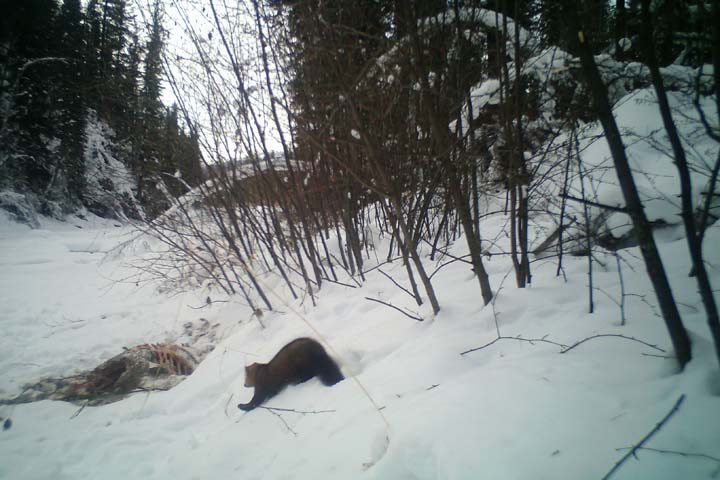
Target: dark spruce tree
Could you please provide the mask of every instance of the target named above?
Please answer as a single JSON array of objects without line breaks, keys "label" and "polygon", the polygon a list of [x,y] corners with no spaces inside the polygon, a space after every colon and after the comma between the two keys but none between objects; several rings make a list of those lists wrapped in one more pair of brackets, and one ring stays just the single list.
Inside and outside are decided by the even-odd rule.
[{"label": "dark spruce tree", "polygon": [[[3,175],[13,188],[23,191],[30,191],[47,200],[58,201],[63,188],[62,163],[55,126],[59,119],[56,103],[60,95],[59,79],[65,60],[61,57],[57,47],[57,30],[56,17],[59,9],[53,0],[29,0],[7,11],[6,26],[2,34],[6,52],[4,65],[7,89],[3,91],[4,103],[2,134],[3,164]],[[50,203],[43,202],[44,213],[54,213]]]},{"label": "dark spruce tree", "polygon": [[158,177],[161,173],[161,162],[163,142],[161,133],[163,124],[164,110],[160,98],[162,91],[161,79],[162,71],[162,52],[163,44],[160,6],[158,1],[154,8],[144,62],[143,82],[139,97],[140,128],[139,139],[141,146],[140,154],[133,165],[133,171],[137,180],[137,195],[141,203],[150,209],[151,213],[156,213],[168,206],[161,192],[156,188]]},{"label": "dark spruce tree", "polygon": [[[152,215],[158,213],[170,206],[167,194],[178,196],[186,192],[188,187],[196,185],[200,182],[200,151],[195,139],[185,134],[178,122],[177,106],[166,109],[161,100],[162,89],[164,34],[161,5],[156,1],[149,28],[149,37],[146,45],[143,66],[142,85],[137,94],[137,107],[133,130],[133,142],[134,146],[132,167],[137,183],[138,199]],[[133,46],[130,52],[130,59],[139,58],[135,52],[139,51],[139,46]],[[134,59],[130,65],[130,71],[137,71]],[[164,191],[158,188],[161,183],[168,188]]]},{"label": "dark spruce tree", "polygon": [[88,35],[87,54],[87,75],[89,91],[91,99],[89,105],[96,110],[101,117],[113,123],[117,120],[122,119],[126,111],[126,104],[120,93],[122,89],[122,84],[127,74],[127,55],[125,49],[128,34],[126,8],[126,0],[90,0],[86,10]]},{"label": "dark spruce tree", "polygon": [[70,197],[78,201],[82,201],[85,189],[85,166],[84,151],[86,116],[84,94],[84,65],[85,41],[83,15],[81,9],[80,0],[63,0],[58,19],[57,31],[60,35],[60,54],[65,60],[62,64],[58,105],[60,121],[57,127],[58,133],[61,140],[60,151],[64,171],[67,178],[67,186]]}]

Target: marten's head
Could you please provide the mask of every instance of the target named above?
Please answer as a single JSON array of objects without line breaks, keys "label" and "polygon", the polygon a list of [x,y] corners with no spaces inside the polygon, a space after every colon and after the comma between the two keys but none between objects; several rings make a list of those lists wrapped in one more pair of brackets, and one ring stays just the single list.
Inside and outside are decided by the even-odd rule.
[{"label": "marten's head", "polygon": [[257,378],[257,373],[260,367],[259,363],[254,363],[245,367],[245,387],[255,387]]}]

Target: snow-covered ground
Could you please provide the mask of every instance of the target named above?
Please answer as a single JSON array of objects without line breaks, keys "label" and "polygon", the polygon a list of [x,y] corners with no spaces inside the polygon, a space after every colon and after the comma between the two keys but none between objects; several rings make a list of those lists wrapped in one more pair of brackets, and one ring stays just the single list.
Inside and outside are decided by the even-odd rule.
[{"label": "snow-covered ground", "polygon": [[[276,308],[258,321],[239,296],[226,298],[213,291],[164,292],[156,282],[137,283],[137,265],[153,250],[153,241],[124,225],[90,216],[59,222],[41,217],[39,229],[16,224],[0,209],[0,399],[20,394],[23,384],[91,369],[129,347],[144,343],[183,340],[187,323],[216,325],[217,347],[184,382],[170,391],[135,394],[119,402],[93,408],[49,400],[20,405],[0,405],[0,415],[10,427],[0,433],[0,479],[309,479],[598,479],[661,421],[684,394],[684,402],[662,428],[612,476],[616,479],[699,479],[720,477],[720,371],[691,269],[681,226],[665,228],[656,234],[679,308],[693,343],[693,361],[679,374],[671,345],[637,248],[614,255],[597,252],[594,265],[595,313],[588,314],[587,257],[564,257],[564,275],[556,276],[557,258],[533,259],[531,288],[516,289],[509,257],[491,256],[485,261],[496,296],[493,304],[483,308],[478,285],[468,265],[443,256],[428,264],[442,309],[434,318],[429,305],[420,306],[376,269],[360,289],[325,283],[314,308],[308,298],[294,302],[270,276],[259,276]],[[257,409],[246,414],[235,407],[250,400],[253,390],[244,387],[244,365],[270,359],[284,344],[300,335],[318,338],[338,361],[347,379],[328,389],[315,379],[282,392],[265,405],[285,410]],[[639,172],[655,172],[658,182],[640,182],[645,198],[664,197],[652,204],[653,217],[677,221],[672,167],[668,159],[640,141],[630,142],[630,156]],[[660,125],[644,94],[628,97],[616,110],[623,128],[642,126],[652,132]],[[712,285],[720,286],[720,225],[709,229],[704,245]],[[483,238],[498,240],[491,248],[507,250],[506,218],[498,214],[483,219]],[[602,172],[608,149],[602,141],[583,149],[584,162]],[[606,203],[621,203],[612,181],[600,177],[601,189],[592,191]],[[381,268],[403,285],[407,283],[403,266],[398,261]],[[716,144],[693,142],[697,158],[715,158]],[[420,323],[366,296],[410,310],[425,320]],[[554,223],[535,218],[534,233],[553,230]],[[595,337],[562,354],[562,347],[599,334],[623,335]],[[375,239],[379,258],[387,253],[388,239]],[[462,238],[449,251],[453,256],[467,254]],[[627,324],[621,326],[621,299]]]},{"label": "snow-covered ground", "polygon": [[[655,303],[637,251],[622,251],[627,324],[620,327],[619,279],[615,257],[602,255],[596,267],[596,314],[587,314],[587,258],[565,258],[566,281],[556,276],[554,259],[533,263],[533,287],[523,290],[514,288],[510,262],[496,257],[487,263],[493,287],[500,292],[493,307],[482,307],[477,283],[466,264],[453,262],[433,276],[443,310],[433,319],[427,306],[415,307],[409,297],[376,271],[361,289],[329,284],[321,290],[318,306],[288,301],[263,317],[264,329],[239,302],[215,303],[202,309],[206,291],[169,296],[127,280],[136,251],[128,248],[105,254],[134,234],[125,227],[94,218],[61,223],[45,220],[41,229],[32,230],[2,217],[0,225],[0,325],[0,393],[4,398],[19,392],[22,383],[93,367],[130,345],[179,337],[183,323],[204,318],[221,324],[223,340],[188,379],[170,391],[137,394],[114,404],[80,410],[77,405],[50,401],[0,407],[0,416],[12,419],[12,427],[0,433],[0,477],[10,479],[199,479],[214,478],[543,479],[601,478],[634,443],[642,439],[684,394],[686,402],[645,447],[720,457],[720,375],[693,279],[689,278],[685,242],[668,235],[661,248],[681,310],[693,340],[694,358],[682,375],[664,353],[628,339],[605,337],[593,339],[562,355],[554,344],[504,340],[463,356],[459,353],[497,338],[496,323],[502,335],[541,338],[568,345],[594,334],[625,334],[672,352],[663,323],[649,306]],[[284,391],[266,405],[313,413],[255,410],[246,414],[235,407],[251,397],[252,391],[243,387],[245,363],[267,360],[292,337],[319,335],[340,363],[348,379],[328,389],[316,379]],[[716,478],[720,473],[718,460],[645,450],[626,463],[613,478],[639,479]],[[720,228],[709,231],[706,250],[714,284],[719,285]],[[365,299],[366,295],[414,310],[427,320],[419,323],[387,307]],[[482,224],[485,232],[501,229],[504,220],[498,216]],[[403,267],[398,262],[382,268],[402,282]],[[461,242],[452,251],[463,254]]]}]

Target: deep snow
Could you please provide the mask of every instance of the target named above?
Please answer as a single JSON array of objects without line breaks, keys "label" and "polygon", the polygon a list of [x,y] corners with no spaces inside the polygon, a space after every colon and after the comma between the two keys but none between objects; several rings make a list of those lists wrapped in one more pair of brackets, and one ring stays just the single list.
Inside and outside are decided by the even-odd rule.
[{"label": "deep snow", "polygon": [[[598,252],[594,266],[596,313],[587,313],[587,258],[564,257],[565,277],[556,275],[555,258],[534,260],[532,287],[515,289],[509,258],[493,255],[486,263],[497,300],[483,308],[477,282],[466,263],[449,262],[432,277],[442,309],[434,319],[429,306],[420,306],[377,271],[370,272],[362,289],[326,283],[319,293],[317,308],[307,298],[293,302],[282,290],[269,288],[277,311],[264,313],[261,325],[238,297],[225,298],[201,288],[171,295],[154,283],[137,283],[135,264],[154,247],[154,241],[114,222],[88,216],[63,223],[42,218],[39,230],[14,223],[0,210],[0,398],[17,395],[24,383],[89,369],[133,344],[182,339],[185,323],[205,319],[217,326],[219,345],[189,378],[171,391],[135,394],[115,404],[81,409],[77,405],[50,401],[0,407],[0,417],[12,418],[12,427],[0,433],[0,479],[309,479],[569,479],[602,478],[626,451],[653,429],[684,393],[686,402],[645,447],[688,454],[641,450],[620,468],[614,479],[699,479],[720,477],[720,373],[694,279],[688,277],[689,260],[681,226],[667,228],[656,235],[683,319],[692,337],[694,359],[679,375],[667,335],[637,249],[620,250],[627,325],[620,326],[620,279],[615,256]],[[253,396],[244,386],[244,364],[269,360],[279,348],[298,335],[318,337],[338,360],[348,379],[329,389],[315,379],[284,391],[265,405],[299,411],[239,410],[235,406]],[[562,355],[556,344],[505,339],[463,356],[459,353],[492,342],[500,335],[545,340],[567,345],[596,334],[622,334],[662,348],[665,352],[619,337],[596,337]],[[709,229],[704,248],[713,285],[720,285],[720,226]],[[483,219],[483,236],[499,240],[492,248],[506,251],[505,218],[498,214]],[[373,297],[413,311],[426,320],[418,322],[364,297]],[[406,284],[403,266],[398,261],[381,269]],[[634,161],[668,161],[637,146]],[[584,153],[599,164],[607,154],[600,143]],[[467,253],[462,238],[449,251],[457,257]],[[387,239],[375,239],[380,258],[387,250]],[[451,259],[446,257],[427,263],[430,271]],[[539,217],[533,231],[553,228]],[[270,288],[274,280],[265,275],[262,280]]]},{"label": "deep snow", "polygon": [[[371,274],[363,289],[325,285],[317,308],[293,302],[263,317],[264,329],[237,303],[217,303],[199,311],[188,307],[202,305],[202,292],[165,297],[148,286],[112,282],[131,273],[124,265],[132,254],[103,256],[116,243],[126,241],[129,231],[97,219],[63,224],[47,221],[40,231],[2,221],[0,243],[2,270],[2,395],[16,392],[22,382],[90,367],[117,353],[122,346],[177,337],[184,322],[201,317],[223,324],[223,340],[191,377],[171,391],[137,394],[115,404],[82,409],[68,403],[44,401],[33,404],[0,407],[0,416],[13,418],[13,427],[0,435],[0,477],[9,479],[152,478],[424,478],[600,478],[623,454],[615,449],[630,446],[651,430],[683,392],[688,400],[647,447],[720,456],[720,419],[717,414],[720,377],[692,279],[688,279],[684,239],[661,244],[685,321],[692,334],[695,358],[683,374],[677,374],[674,361],[649,355],[661,353],[625,338],[596,338],[563,355],[555,345],[505,340],[461,357],[460,352],[492,341],[497,335],[492,307],[482,308],[477,285],[467,266],[458,262],[445,266],[434,277],[443,310],[433,321],[428,308],[416,308],[427,320],[418,323],[391,309],[364,299],[366,295],[412,308],[410,299],[379,274]],[[509,261],[488,261],[493,287],[501,288],[494,309],[502,336],[544,337],[567,345],[595,333],[622,333],[671,350],[664,326],[640,297],[626,296],[627,326],[619,327],[619,308],[603,294],[597,294],[597,313],[586,314],[586,258],[566,258],[567,283],[555,276],[554,261],[534,263],[534,287],[518,291],[507,274]],[[243,387],[243,364],[268,359],[289,340],[300,335],[316,336],[309,324],[330,344],[348,376],[354,374],[379,406],[390,428],[351,377],[330,389],[315,380],[287,390],[269,402],[268,406],[326,413],[304,414],[258,410],[245,414],[235,407],[253,393]],[[643,450],[620,470],[615,478],[710,478],[720,473],[720,462]],[[636,252],[626,251],[623,273],[628,294],[643,295],[646,302],[655,303]],[[595,277],[599,290],[617,299],[619,291],[615,260],[608,255]],[[716,227],[708,233],[707,245],[718,245],[720,232]],[[402,279],[401,265],[384,266],[386,272]],[[720,260],[717,249],[707,248],[711,265]],[[499,228],[500,218],[483,224],[486,229]]]}]

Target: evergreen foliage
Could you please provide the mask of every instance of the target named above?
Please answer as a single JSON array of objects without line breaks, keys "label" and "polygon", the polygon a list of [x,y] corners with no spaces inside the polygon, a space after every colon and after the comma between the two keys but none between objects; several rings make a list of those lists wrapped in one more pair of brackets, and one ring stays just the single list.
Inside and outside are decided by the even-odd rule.
[{"label": "evergreen foliage", "polygon": [[[103,161],[94,149],[87,149],[86,125],[92,111],[92,119],[106,121],[116,135],[110,140],[113,153],[134,175],[136,206],[153,214],[168,205],[157,185],[160,178],[169,175],[176,178],[166,182],[174,195],[180,195],[201,181],[200,152],[197,143],[178,122],[175,108],[166,108],[161,102],[163,33],[159,3],[155,10],[147,36],[139,30],[125,0],[90,0],[84,9],[80,0],[29,0],[21,2],[3,2],[0,40],[0,188],[29,194],[38,199],[44,213],[58,216],[84,206],[101,214],[114,214],[84,197],[88,194],[87,161]],[[107,182],[106,188],[112,193],[112,182]],[[142,214],[137,212],[123,212],[127,215]]]}]

